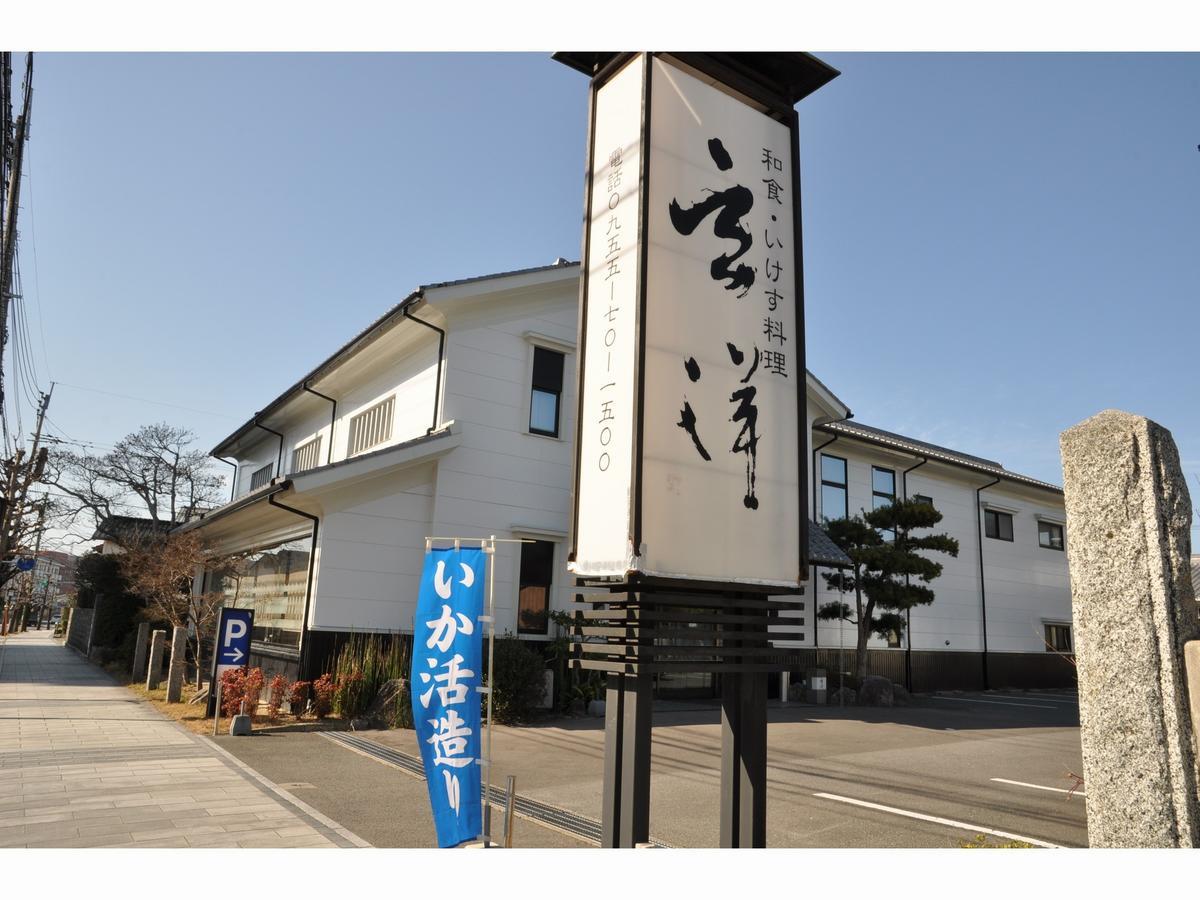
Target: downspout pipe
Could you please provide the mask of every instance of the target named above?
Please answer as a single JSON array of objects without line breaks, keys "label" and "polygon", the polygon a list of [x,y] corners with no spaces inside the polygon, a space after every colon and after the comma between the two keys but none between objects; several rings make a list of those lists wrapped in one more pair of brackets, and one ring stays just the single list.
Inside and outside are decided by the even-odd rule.
[{"label": "downspout pipe", "polygon": [[303,390],[320,398],[329,401],[332,405],[332,410],[330,426],[330,437],[327,455],[327,465],[331,463],[332,459],[332,452],[334,440],[334,429],[337,417],[337,400],[321,393],[309,387],[308,382],[305,382],[301,385]]},{"label": "downspout pipe", "polygon": [[305,680],[306,672],[308,644],[308,625],[311,603],[312,590],[318,540],[320,518],[315,515],[278,502],[275,495],[271,494],[267,498],[270,505],[305,518],[312,522],[312,532],[310,556],[306,584],[306,592],[303,617],[300,638],[298,669],[298,680]]},{"label": "downspout pipe", "polygon": [[231,485],[230,502],[232,502],[235,498],[237,476],[239,467],[237,463],[223,458],[214,454],[209,455],[218,461],[233,467],[234,471],[231,480]]},{"label": "downspout pipe", "polygon": [[982,659],[982,674],[984,690],[989,690],[987,624],[986,613],[986,595],[983,546],[984,535],[983,530],[983,518],[980,512],[982,490],[989,488],[999,483],[1002,479],[997,477],[991,482],[976,489],[976,505],[975,509],[977,520],[979,555],[979,571],[981,599],[983,650]]},{"label": "downspout pipe", "polygon": [[284,440],[283,434],[262,424],[256,420],[254,426],[275,435],[279,438],[279,445],[276,468],[274,474],[277,477],[282,475],[282,459]]},{"label": "downspout pipe", "polygon": [[445,330],[427,321],[418,318],[412,315],[410,308],[404,307],[403,316],[434,331],[439,335],[437,376],[435,390],[433,418],[431,427],[427,430],[427,434],[431,434],[438,429],[440,421],[440,409],[446,334]]},{"label": "downspout pipe", "polygon": [[[906,612],[906,632],[907,638],[905,652],[905,667],[906,689],[911,693],[913,689],[912,685],[911,636],[911,607]],[[927,458],[923,457],[916,464],[902,471],[901,475],[902,495],[903,500],[908,501],[907,480],[908,474],[929,462]],[[909,575],[905,575],[906,586],[910,583]]]}]

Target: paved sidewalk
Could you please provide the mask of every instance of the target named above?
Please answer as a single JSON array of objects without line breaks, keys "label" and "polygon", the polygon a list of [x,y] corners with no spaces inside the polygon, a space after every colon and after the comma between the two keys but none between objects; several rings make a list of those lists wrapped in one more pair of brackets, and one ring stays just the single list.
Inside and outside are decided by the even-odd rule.
[{"label": "paved sidewalk", "polygon": [[365,842],[280,789],[203,738],[188,733],[43,631],[9,636],[0,643],[0,847],[364,847]]}]

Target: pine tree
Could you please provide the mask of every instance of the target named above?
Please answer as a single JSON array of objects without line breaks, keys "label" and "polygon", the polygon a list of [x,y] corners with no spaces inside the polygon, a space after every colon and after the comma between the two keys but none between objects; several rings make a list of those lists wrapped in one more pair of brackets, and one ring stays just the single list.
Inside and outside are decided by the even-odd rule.
[{"label": "pine tree", "polygon": [[855,609],[840,600],[824,604],[817,612],[818,618],[826,620],[846,620],[857,627],[856,679],[860,686],[867,673],[867,644],[871,633],[885,639],[890,634],[903,635],[906,627],[906,612],[914,607],[932,604],[936,595],[929,584],[941,574],[943,565],[930,559],[922,553],[935,552],[958,556],[958,541],[945,533],[915,536],[912,531],[933,528],[943,517],[930,503],[899,499],[890,504],[853,517],[825,522],[825,531],[852,561],[852,568],[822,575],[830,589],[855,595]]}]

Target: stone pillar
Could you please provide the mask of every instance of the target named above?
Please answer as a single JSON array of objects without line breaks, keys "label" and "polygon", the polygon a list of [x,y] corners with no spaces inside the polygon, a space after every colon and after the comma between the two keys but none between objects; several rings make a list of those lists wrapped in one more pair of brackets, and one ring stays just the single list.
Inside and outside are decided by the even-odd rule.
[{"label": "stone pillar", "polygon": [[1109,409],[1064,432],[1061,437],[1067,524],[1066,530],[1078,675],[1088,834],[1092,847],[1200,847],[1200,804],[1195,763],[1195,724],[1190,716],[1184,644],[1200,639],[1200,619],[1189,571],[1191,504],[1175,445],[1168,430],[1143,417]]},{"label": "stone pillar", "polygon": [[163,658],[166,632],[162,630],[155,630],[152,635],[150,647],[146,683],[147,690],[154,690],[159,687],[162,676]]},{"label": "stone pillar", "polygon": [[133,681],[141,681],[146,675],[149,644],[149,622],[142,622],[138,626],[132,672]]},{"label": "stone pillar", "polygon": [[168,703],[180,702],[186,665],[186,650],[187,630],[183,627],[174,627],[172,637],[170,659],[167,679],[168,683],[166,699]]}]

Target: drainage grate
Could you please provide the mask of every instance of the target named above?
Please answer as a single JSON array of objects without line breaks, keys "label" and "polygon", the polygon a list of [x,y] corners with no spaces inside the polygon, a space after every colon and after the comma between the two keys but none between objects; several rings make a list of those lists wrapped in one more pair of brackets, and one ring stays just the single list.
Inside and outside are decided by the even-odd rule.
[{"label": "drainage grate", "polygon": [[[514,809],[516,813],[582,838],[598,845],[601,839],[601,822],[518,794],[514,797]],[[424,779],[424,768],[421,760],[403,752],[381,745],[350,732],[321,732],[321,736],[393,765]],[[492,805],[504,807],[505,795],[494,786],[491,790]],[[672,848],[669,844],[659,841],[651,841],[653,847]]]}]

